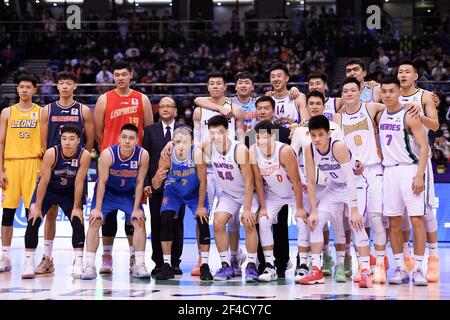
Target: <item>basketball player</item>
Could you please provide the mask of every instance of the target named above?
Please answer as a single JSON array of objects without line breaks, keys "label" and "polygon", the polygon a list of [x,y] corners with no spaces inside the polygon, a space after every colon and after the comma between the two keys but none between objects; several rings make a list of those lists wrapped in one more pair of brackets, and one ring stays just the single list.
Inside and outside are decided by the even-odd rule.
[{"label": "basketball player", "polygon": [[90,153],[80,145],[81,130],[76,126],[70,125],[64,125],[61,129],[61,143],[52,147],[45,152],[41,168],[41,174],[31,201],[31,209],[25,236],[25,259],[22,279],[31,279],[35,277],[34,256],[38,241],[38,235],[39,227],[44,217],[52,205],[59,205],[71,223],[72,229],[72,244],[74,251],[74,259],[72,273],[73,278],[80,278],[83,270],[83,251],[85,239],[83,216],[83,206],[86,200],[85,180],[90,162]]},{"label": "basketball player", "polygon": [[132,244],[135,249],[136,262],[132,269],[132,276],[136,278],[150,278],[150,274],[147,270],[145,264],[145,256],[146,234],[145,222],[146,218],[141,203],[145,177],[147,173],[149,162],[149,155],[147,151],[137,145],[139,132],[138,126],[128,123],[121,128],[119,143],[104,150],[100,155],[99,168],[99,177],[95,187],[89,218],[89,227],[87,235],[86,258],[86,264],[81,279],[88,280],[96,278],[95,257],[99,242],[99,229],[109,213],[119,210],[125,212],[125,221],[127,225],[132,224],[134,230],[132,240]]},{"label": "basketball player", "polygon": [[28,216],[30,203],[38,176],[41,162],[42,152],[39,114],[42,108],[32,102],[33,95],[36,91],[37,80],[33,77],[28,75],[23,75],[18,78],[17,91],[19,98],[19,102],[2,110],[0,118],[0,186],[2,190],[2,205],[3,209],[1,233],[2,241],[2,255],[0,259],[0,272],[11,271],[11,264],[9,254],[13,233],[13,224],[16,211],[22,198],[27,218]]},{"label": "basketball player", "polygon": [[400,82],[394,77],[389,76],[382,80],[381,85],[382,99],[386,106],[385,110],[377,116],[380,133],[380,142],[383,154],[383,165],[386,169],[383,184],[383,214],[389,217],[389,236],[397,268],[389,283],[394,284],[410,283],[402,252],[403,239],[402,234],[402,220],[405,208],[414,230],[414,254],[415,260],[413,272],[413,284],[417,286],[426,286],[427,282],[422,270],[425,250],[426,238],[424,219],[427,208],[424,180],[429,152],[429,145],[425,130],[420,119],[411,116],[404,108],[400,101]]},{"label": "basketball player", "polygon": [[256,134],[256,143],[250,147],[250,160],[254,168],[256,189],[259,195],[264,192],[264,201],[260,200],[260,209],[258,214],[259,230],[260,239],[266,263],[264,272],[259,277],[259,281],[270,281],[277,280],[277,273],[274,264],[274,257],[273,252],[274,242],[272,229],[272,225],[277,223],[277,215],[281,208],[287,204],[294,210],[295,217],[306,216],[306,212],[303,206],[302,190],[300,177],[295,153],[291,147],[275,140],[276,136],[275,124],[270,121],[266,120],[258,123],[255,128]]},{"label": "basketball player", "polygon": [[[414,62],[410,60],[405,60],[400,63],[397,73],[397,77],[400,82],[401,90],[400,103],[412,103],[419,106],[421,110],[420,117],[426,133],[428,135],[429,130],[435,131],[439,129],[439,125],[438,114],[436,108],[437,104],[434,98],[435,94],[425,90],[415,87],[415,82],[418,78],[417,69]],[[424,217],[426,229],[429,252],[428,265],[426,277],[429,282],[435,282],[439,281],[439,261],[437,239],[437,230],[438,230],[436,217],[433,211],[433,205],[435,205],[434,179],[430,153],[425,173],[426,185],[427,212]],[[406,217],[404,220],[404,242],[403,246],[408,270],[411,271],[414,262],[409,251],[409,240],[411,225]]]},{"label": "basketball player", "polygon": [[279,124],[287,128],[294,130],[303,121],[308,120],[308,114],[305,108],[306,104],[306,100],[305,96],[302,92],[295,100],[291,100],[287,87],[287,83],[289,80],[289,75],[287,66],[278,62],[272,65],[269,70],[270,76],[270,83],[273,85],[274,93],[272,97],[275,101],[276,105],[274,119],[275,123]]},{"label": "basketball player", "polygon": [[[311,140],[308,127],[308,120],[299,127],[295,130],[292,141],[291,146],[297,154],[303,184],[306,189],[306,182],[304,164],[304,149],[310,146]],[[307,102],[307,109],[310,117],[324,114],[325,110],[325,99],[323,93],[315,90],[310,90],[306,96]],[[310,249],[309,238],[302,246],[299,242],[299,259],[295,273],[297,282],[309,271],[308,264],[308,260]],[[341,244],[337,243],[338,237],[335,237],[336,257],[337,262],[334,275],[336,282],[346,282],[344,271],[345,243]],[[332,269],[334,262],[331,256],[328,245],[329,241],[329,233],[327,222],[324,227],[323,265],[323,272],[324,276],[330,276],[332,273]],[[326,177],[320,170],[316,169],[316,194],[318,201],[320,201],[322,193],[326,186]],[[336,123],[330,121],[330,127],[331,137],[337,140],[343,140],[344,137],[340,128]],[[310,79],[309,84],[313,83],[315,86],[319,85],[318,82],[322,82],[322,78],[319,77]],[[305,206],[309,201],[307,194],[303,194]],[[301,219],[299,223],[304,223]],[[307,233],[309,236],[309,231],[307,228]]]},{"label": "basketball player", "polygon": [[152,179],[152,187],[156,189],[160,188],[164,180],[166,180],[164,188],[163,198],[161,208],[161,244],[163,252],[164,264],[161,271],[156,275],[156,279],[161,280],[166,280],[174,278],[174,271],[171,265],[171,249],[173,238],[173,219],[175,219],[180,207],[184,204],[189,207],[194,214],[197,224],[199,243],[201,254],[200,279],[206,281],[214,280],[209,267],[209,259],[210,237],[208,208],[206,166],[201,148],[197,147],[192,140],[192,132],[190,128],[186,127],[179,127],[174,132],[174,147],[172,151],[171,159],[168,161],[161,157],[159,162],[158,169],[155,175]]},{"label": "basketball player", "polygon": [[246,243],[248,260],[249,260],[246,270],[246,281],[256,281],[259,277],[256,269],[258,241],[258,236],[256,228],[256,217],[255,213],[258,208],[257,199],[253,197],[254,191],[254,179],[251,165],[249,159],[248,150],[246,146],[234,140],[230,140],[227,133],[228,123],[226,117],[219,115],[209,119],[208,124],[211,140],[211,145],[207,145],[206,152],[210,156],[214,173],[217,181],[223,191],[218,199],[218,204],[215,210],[214,217],[214,236],[222,265],[215,275],[213,280],[224,281],[236,276],[230,261],[229,240],[225,231],[226,226],[236,215],[239,216],[241,207],[243,207],[243,213],[240,219],[243,222],[246,234]]},{"label": "basketball player", "polygon": [[[210,73],[207,77],[207,87],[210,97],[198,97],[193,102],[198,106],[194,111],[193,115],[194,127],[194,140],[203,144],[210,143],[208,124],[208,120],[214,116],[224,112],[213,111],[214,108],[218,110],[225,109],[229,111],[233,116],[228,116],[229,127],[228,132],[230,140],[237,140],[244,143],[244,113],[240,107],[224,96],[227,88],[223,74],[219,73]],[[228,231],[230,240],[231,256],[231,260],[232,266],[237,274],[241,275],[241,266],[247,257],[239,250],[239,217],[235,217],[228,225]],[[208,193],[209,212],[214,212],[214,198],[219,197],[222,191],[213,173],[211,164],[207,165]],[[192,270],[191,275],[199,275],[200,255],[200,251],[198,265]]]},{"label": "basketball player", "polygon": [[346,77],[352,77],[357,79],[360,84],[360,98],[361,102],[366,103],[377,102],[381,102],[380,85],[374,82],[375,86],[369,85],[365,80],[367,73],[364,62],[360,58],[356,58],[348,61],[345,65],[345,69]]},{"label": "basketball player", "polygon": [[[308,75],[307,79],[308,87],[308,91],[310,92],[315,90],[321,92],[325,97],[325,91],[327,88],[327,78],[328,80],[327,74],[320,72],[313,72]],[[340,97],[326,97],[323,114],[331,121],[336,113],[340,111],[342,104]]]},{"label": "basketball player", "polygon": [[[141,147],[144,129],[143,128],[153,123],[153,115],[151,105],[147,96],[142,93],[130,88],[130,82],[133,76],[129,63],[122,61],[116,61],[113,66],[113,75],[116,88],[101,95],[97,101],[94,114],[95,138],[100,147],[100,152],[113,145],[117,144],[117,139],[124,124],[131,123],[138,127],[137,145]],[[112,249],[114,240],[117,230],[117,211],[106,216],[106,220],[102,227],[102,237],[103,245],[102,266],[100,270],[100,274],[110,274],[112,271]],[[130,273],[135,261],[134,249],[132,245],[133,227],[131,224],[125,224],[125,232],[127,236],[130,247]]]},{"label": "basketball player", "polygon": [[[345,234],[343,230],[343,220],[348,218],[361,260],[361,269],[359,283],[360,288],[372,288],[372,281],[370,273],[369,240],[364,228],[362,215],[364,210],[367,193],[367,184],[361,176],[355,176],[353,171],[355,163],[351,153],[343,141],[332,139],[330,131],[330,123],[326,116],[318,115],[309,120],[308,126],[312,142],[309,148],[305,148],[305,161],[307,180],[307,189],[311,207],[309,218],[305,215],[300,217],[306,222],[307,221],[311,229],[311,236],[312,268],[307,275],[300,279],[299,283],[305,285],[324,283],[324,277],[321,269],[322,265],[323,227],[328,220],[332,222],[337,237],[341,238],[338,243],[343,243],[345,239]],[[320,202],[317,201],[316,192],[316,166],[328,177],[327,185],[322,194]],[[350,209],[349,217],[343,217],[342,212],[345,203]]]},{"label": "basketball player", "polygon": [[[60,143],[61,136],[60,129],[66,124],[75,125],[81,130],[80,145],[89,151],[92,150],[94,142],[94,131],[92,115],[89,107],[74,100],[74,92],[77,88],[76,77],[74,73],[65,71],[58,73],[56,78],[59,95],[59,100],[45,106],[41,112],[41,137],[44,150]],[[58,210],[58,206],[52,206],[45,215],[46,222],[44,225],[44,254],[40,263],[35,271],[38,274],[50,273],[54,272],[54,266],[52,258],[52,251],[56,228],[56,221]]]}]

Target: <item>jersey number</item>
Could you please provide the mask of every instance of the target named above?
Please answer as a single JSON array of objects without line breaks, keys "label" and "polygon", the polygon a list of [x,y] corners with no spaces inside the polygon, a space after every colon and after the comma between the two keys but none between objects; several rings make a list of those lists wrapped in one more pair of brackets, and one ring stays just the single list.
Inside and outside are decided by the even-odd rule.
[{"label": "jersey number", "polygon": [[280,182],[283,182],[283,176],[279,174],[276,175],[278,182],[282,183]]},{"label": "jersey number", "polygon": [[66,178],[62,177],[61,176],[60,185],[64,186],[67,185],[68,180]]},{"label": "jersey number", "polygon": [[125,179],[121,179],[120,181],[120,185],[118,186],[123,187],[125,186]]},{"label": "jersey number", "polygon": [[389,135],[386,135],[387,140],[388,139],[387,143],[388,147],[391,143],[392,139],[392,135],[391,134],[387,134]]},{"label": "jersey number", "polygon": [[29,139],[30,137],[30,132],[19,132],[19,138],[22,139]]},{"label": "jersey number", "polygon": [[129,117],[129,119],[130,123],[131,123],[138,127],[139,125],[139,118],[137,117]]},{"label": "jersey number", "polygon": [[355,135],[354,138],[354,142],[356,146],[361,146],[362,144],[362,139],[360,135]]},{"label": "jersey number", "polygon": [[334,172],[330,172],[330,176],[334,178],[334,179],[338,179],[338,177]]},{"label": "jersey number", "polygon": [[281,108],[278,104],[277,107],[277,114],[284,113],[284,105],[285,104],[281,105]]},{"label": "jersey number", "polygon": [[221,171],[218,172],[219,177],[223,180],[227,180],[232,181],[234,180],[231,172],[225,172],[225,176],[224,173]]}]

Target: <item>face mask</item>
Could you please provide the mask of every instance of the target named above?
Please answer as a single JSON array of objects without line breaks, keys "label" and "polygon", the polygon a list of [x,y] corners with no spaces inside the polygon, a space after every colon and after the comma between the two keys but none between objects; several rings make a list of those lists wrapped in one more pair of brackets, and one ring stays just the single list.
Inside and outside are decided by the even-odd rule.
[{"label": "face mask", "polygon": [[448,133],[442,135],[447,139],[449,139],[450,138],[450,134]]}]

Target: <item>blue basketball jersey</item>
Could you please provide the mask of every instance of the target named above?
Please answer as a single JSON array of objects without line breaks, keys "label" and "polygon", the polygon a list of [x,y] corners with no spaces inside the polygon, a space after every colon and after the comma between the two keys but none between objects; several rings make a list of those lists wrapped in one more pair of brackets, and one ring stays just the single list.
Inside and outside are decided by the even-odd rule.
[{"label": "blue basketball jersey", "polygon": [[80,143],[81,146],[85,146],[84,127],[82,112],[82,105],[78,102],[74,101],[73,105],[67,106],[62,106],[56,101],[49,105],[48,116],[48,126],[47,145],[47,149],[55,145],[60,144],[60,139],[61,135],[60,130],[62,126],[68,124],[73,125],[79,127],[81,132]]},{"label": "blue basketball jersey", "polygon": [[[107,188],[119,192],[127,192],[135,189],[136,183],[139,167],[141,161],[141,157],[143,150],[141,147],[137,146],[130,157],[126,159],[121,159],[119,149],[119,144],[107,148],[111,152],[112,158],[112,162],[111,166],[109,170],[109,176],[106,185]],[[130,195],[134,197],[134,193]]]},{"label": "blue basketball jersey", "polygon": [[197,174],[196,165],[193,159],[195,147],[193,144],[191,148],[189,157],[185,160],[180,160],[176,158],[175,151],[175,147],[172,153],[171,169],[170,169],[165,184],[165,192],[170,191],[178,195],[183,198],[191,198],[198,195],[199,187],[200,183]]},{"label": "blue basketball jersey", "polygon": [[244,131],[247,131],[253,129],[257,122],[256,117],[256,99],[252,96],[249,101],[246,103],[241,102],[237,97],[238,96],[234,96],[232,99],[232,103],[238,105],[242,110],[244,114]]},{"label": "blue basketball jersey", "polygon": [[79,145],[74,155],[70,159],[63,156],[61,144],[53,146],[55,149],[56,158],[53,166],[50,180],[47,189],[58,193],[73,193],[74,191],[75,179],[80,165],[80,161],[82,153],[85,149]]}]

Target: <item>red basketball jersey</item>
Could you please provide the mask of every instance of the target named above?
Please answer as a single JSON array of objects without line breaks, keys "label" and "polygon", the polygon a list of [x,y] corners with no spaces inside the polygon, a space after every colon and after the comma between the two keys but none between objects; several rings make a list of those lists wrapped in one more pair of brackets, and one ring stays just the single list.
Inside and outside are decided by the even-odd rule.
[{"label": "red basketball jersey", "polygon": [[144,118],[142,98],[142,94],[139,92],[134,90],[127,96],[120,96],[115,90],[106,91],[106,98],[105,119],[101,148],[101,152],[105,149],[113,145],[118,143],[118,139],[122,126],[126,124],[131,123],[138,127],[138,145],[141,147],[144,129]]}]

